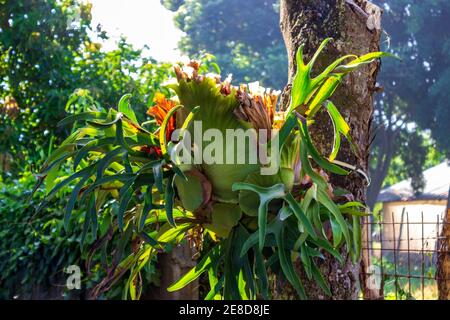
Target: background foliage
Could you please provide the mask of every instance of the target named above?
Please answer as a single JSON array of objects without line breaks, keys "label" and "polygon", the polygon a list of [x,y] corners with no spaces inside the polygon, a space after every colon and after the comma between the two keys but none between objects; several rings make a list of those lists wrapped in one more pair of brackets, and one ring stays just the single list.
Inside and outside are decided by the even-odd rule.
[{"label": "background foliage", "polygon": [[[107,34],[99,27],[91,31],[91,6],[74,1],[21,0],[17,1],[1,0],[0,5],[0,183],[0,218],[3,226],[0,233],[0,298],[27,297],[34,290],[39,297],[39,288],[56,288],[60,285],[63,268],[73,263],[80,264],[79,234],[75,233],[68,236],[63,232],[60,220],[65,202],[63,194],[60,201],[52,204],[53,209],[34,215],[35,208],[43,199],[43,195],[38,193],[29,203],[25,201],[32,190],[35,179],[30,172],[36,172],[55,146],[70,134],[69,128],[56,128],[57,122],[66,116],[67,112],[82,111],[89,105],[100,104],[107,107],[115,105],[124,92],[134,93],[132,103],[139,110],[138,115],[142,118],[169,71],[169,64],[159,63],[150,58],[142,57],[142,49],[135,49],[122,38],[116,50],[105,52],[98,43],[92,42],[89,31],[101,38],[107,38]],[[118,293],[111,293],[112,298]]]},{"label": "background foliage", "polygon": [[279,12],[278,1],[271,0],[265,1],[252,0],[248,1],[228,0],[209,1],[205,0],[196,1],[188,0],[161,0],[162,5],[175,12],[175,24],[187,35],[180,41],[179,48],[192,58],[202,52],[208,52],[214,54],[224,74],[232,74],[236,83],[245,83],[255,81],[261,81],[262,85],[277,89],[281,89],[287,81],[287,58],[286,51],[279,27]]}]

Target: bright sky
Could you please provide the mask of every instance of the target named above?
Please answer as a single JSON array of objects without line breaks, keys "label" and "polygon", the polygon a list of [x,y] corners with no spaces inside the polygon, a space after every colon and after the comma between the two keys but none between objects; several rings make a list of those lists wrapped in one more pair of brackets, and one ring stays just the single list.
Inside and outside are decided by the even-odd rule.
[{"label": "bright sky", "polygon": [[178,42],[182,35],[182,32],[176,28],[173,22],[173,13],[162,6],[159,0],[88,0],[93,4],[92,11],[92,25],[94,28],[100,23],[103,29],[110,35],[111,39],[102,45],[106,51],[115,48],[115,43],[119,38],[122,33],[136,48],[141,48],[145,45],[149,46],[151,56],[159,60],[166,61],[173,61],[179,58],[179,53],[176,47]]}]

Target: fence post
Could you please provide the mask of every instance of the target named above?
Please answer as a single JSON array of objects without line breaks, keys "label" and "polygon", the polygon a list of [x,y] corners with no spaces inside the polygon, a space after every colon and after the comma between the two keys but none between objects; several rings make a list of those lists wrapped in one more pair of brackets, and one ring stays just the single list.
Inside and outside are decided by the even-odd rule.
[{"label": "fence post", "polygon": [[443,220],[441,236],[438,240],[438,254],[436,275],[438,287],[439,297],[440,300],[450,300],[450,251],[449,253],[450,245],[450,187],[449,189],[447,207]]}]

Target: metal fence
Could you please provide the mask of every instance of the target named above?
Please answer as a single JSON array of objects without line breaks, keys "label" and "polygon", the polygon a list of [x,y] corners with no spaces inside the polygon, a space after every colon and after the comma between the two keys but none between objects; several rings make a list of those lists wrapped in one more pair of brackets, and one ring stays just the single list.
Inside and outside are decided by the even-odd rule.
[{"label": "metal fence", "polygon": [[373,293],[371,297],[397,300],[404,299],[418,299],[423,300],[438,299],[438,281],[445,281],[450,279],[442,279],[436,276],[437,258],[442,249],[438,248],[439,240],[443,238],[442,229],[444,222],[444,212],[436,215],[431,215],[423,212],[413,217],[403,209],[400,217],[394,213],[386,214],[380,214],[380,219],[367,219],[364,223],[364,230],[362,242],[362,254],[365,267],[362,273]]}]

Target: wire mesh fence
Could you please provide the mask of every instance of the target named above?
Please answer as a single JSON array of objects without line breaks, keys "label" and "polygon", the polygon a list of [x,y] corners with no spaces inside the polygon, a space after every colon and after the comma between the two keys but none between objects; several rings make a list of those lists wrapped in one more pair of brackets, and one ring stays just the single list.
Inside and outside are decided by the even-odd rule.
[{"label": "wire mesh fence", "polygon": [[[380,213],[378,220],[372,217],[364,222],[365,231],[362,241],[362,250],[364,265],[367,266],[362,272],[371,290],[376,293],[371,295],[376,298],[401,300],[406,299],[417,299],[421,300],[438,299],[438,281],[449,281],[450,279],[437,276],[438,254],[443,252],[439,244],[446,237],[442,234],[443,226],[449,223],[444,221],[445,211],[437,214],[422,212],[409,213],[404,209],[400,212]],[[448,254],[447,250],[443,254]]]}]

